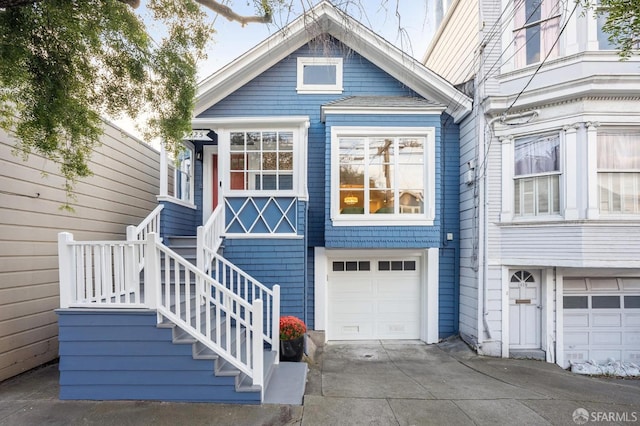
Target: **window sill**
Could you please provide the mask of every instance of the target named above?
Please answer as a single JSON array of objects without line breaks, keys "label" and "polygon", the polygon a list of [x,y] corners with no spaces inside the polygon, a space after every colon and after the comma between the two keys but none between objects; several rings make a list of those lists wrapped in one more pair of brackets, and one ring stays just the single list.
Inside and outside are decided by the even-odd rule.
[{"label": "window sill", "polygon": [[336,227],[369,227],[382,226],[386,227],[395,226],[434,226],[434,219],[405,219],[393,217],[376,217],[361,215],[357,215],[361,217],[353,218],[352,217],[346,218],[342,217],[332,218],[332,225]]},{"label": "window sill", "polygon": [[171,196],[157,196],[157,201],[162,202],[167,202],[196,210],[197,206],[191,202],[187,202]]},{"label": "window sill", "polygon": [[300,88],[296,88],[297,93],[300,94],[342,94],[343,92],[343,88],[339,87],[340,88],[324,88],[320,89]]}]

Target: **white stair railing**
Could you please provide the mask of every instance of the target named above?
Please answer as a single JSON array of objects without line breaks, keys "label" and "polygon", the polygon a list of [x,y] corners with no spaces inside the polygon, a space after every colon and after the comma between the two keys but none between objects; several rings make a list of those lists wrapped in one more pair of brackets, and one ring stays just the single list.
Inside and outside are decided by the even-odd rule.
[{"label": "white stair railing", "polygon": [[213,259],[212,254],[217,252],[223,240],[224,230],[224,225],[223,205],[218,205],[205,224],[197,228],[197,266],[207,274],[210,274],[212,261]]},{"label": "white stair railing", "polygon": [[272,346],[272,351],[276,352],[276,364],[279,360],[279,333],[280,299],[279,286],[275,286],[271,289],[249,275],[219,254],[218,250],[223,240],[225,227],[223,210],[223,206],[219,205],[214,211],[205,225],[198,227],[197,234],[197,265],[199,269],[209,276],[213,276],[216,281],[235,294],[241,297],[249,303],[255,300],[263,300],[265,312],[264,316],[266,320],[264,324],[263,339]]},{"label": "white stair railing", "polygon": [[128,225],[126,232],[128,241],[135,241],[146,240],[148,233],[155,233],[160,235],[160,215],[165,205],[159,204],[138,226]]},{"label": "white stair railing", "polygon": [[[264,333],[264,310],[262,298],[256,297],[250,302],[224,286],[161,243],[157,234],[150,231],[145,241],[76,242],[70,233],[59,233],[60,300],[62,308],[78,307],[89,308],[147,308],[156,310],[163,317],[171,321],[202,344],[214,351],[222,358],[252,379],[253,385],[264,388],[262,352],[266,341]],[[194,303],[191,296],[198,288],[203,288],[202,297],[204,304]],[[144,258],[143,285],[138,271],[139,255]],[[279,288],[275,285],[273,294],[279,294]]]}]

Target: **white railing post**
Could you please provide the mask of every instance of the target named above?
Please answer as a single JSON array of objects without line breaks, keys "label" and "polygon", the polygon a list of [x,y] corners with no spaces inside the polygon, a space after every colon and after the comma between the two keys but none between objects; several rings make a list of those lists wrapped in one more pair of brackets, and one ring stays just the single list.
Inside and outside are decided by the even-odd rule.
[{"label": "white railing post", "polygon": [[160,170],[160,196],[168,196],[168,163],[167,154],[164,142],[162,142],[160,152],[160,162],[159,166]]},{"label": "white railing post", "polygon": [[160,252],[157,247],[158,242],[158,235],[155,233],[149,233],[145,242],[145,247],[144,252],[145,258],[144,262],[145,266],[144,283],[144,304],[150,309],[156,309],[159,303],[161,283],[160,262]]},{"label": "white railing post", "polygon": [[276,352],[275,357],[275,364],[279,364],[279,357],[280,345],[279,338],[280,306],[280,286],[276,284],[272,289],[273,293],[272,306],[272,351]]},{"label": "white railing post", "polygon": [[126,229],[126,237],[127,241],[134,241],[137,239],[136,234],[136,226],[132,225],[128,225]]},{"label": "white railing post", "polygon": [[60,300],[60,308],[69,308],[72,301],[72,296],[75,292],[76,285],[75,281],[74,254],[74,247],[69,243],[73,242],[73,237],[72,233],[62,232],[58,234],[58,245]]},{"label": "white railing post", "polygon": [[262,386],[262,395],[264,398],[263,375],[263,350],[264,344],[262,336],[263,334],[263,303],[261,299],[257,299],[252,302],[253,318],[252,331],[251,335],[252,339],[251,343],[252,347],[253,366],[252,370],[253,374],[253,385]]},{"label": "white railing post", "polygon": [[[205,254],[205,239],[204,241],[205,234],[203,226],[197,226],[197,244],[196,263],[197,269],[208,275],[210,274],[208,272],[210,268],[205,265],[205,260],[207,256]],[[204,283],[201,278],[197,278],[197,286],[198,296],[203,297],[200,303],[204,303],[204,292],[205,294]]]}]

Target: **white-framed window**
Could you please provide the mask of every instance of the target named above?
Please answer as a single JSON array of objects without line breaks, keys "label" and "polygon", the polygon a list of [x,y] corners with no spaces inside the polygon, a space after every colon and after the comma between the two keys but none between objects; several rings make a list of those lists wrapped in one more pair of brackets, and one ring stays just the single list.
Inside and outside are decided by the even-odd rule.
[{"label": "white-framed window", "polygon": [[372,127],[366,128],[344,127],[332,127],[331,190],[331,207],[333,224],[340,226],[369,226],[373,224],[398,225],[432,225],[434,218],[435,192],[435,130],[431,128],[392,128]]},{"label": "white-framed window", "polygon": [[274,130],[230,131],[229,166],[229,190],[234,191],[282,191],[293,190],[294,154],[294,130]]},{"label": "white-framed window", "polygon": [[600,213],[605,215],[614,214],[640,214],[640,129],[605,129],[598,129],[597,136],[598,198]]},{"label": "white-framed window", "polygon": [[174,183],[175,193],[175,198],[188,203],[193,204],[194,202],[194,162],[195,158],[194,153],[194,147],[191,143],[185,142],[184,147],[181,151],[177,153],[175,163]]},{"label": "white-framed window", "polygon": [[542,61],[548,55],[549,59],[557,57],[559,52],[559,45],[556,41],[559,36],[560,26],[560,16],[561,8],[559,0],[514,0],[514,55],[515,67],[519,68]]},{"label": "white-framed window", "polygon": [[[604,31],[603,28],[609,16],[608,10],[605,8],[597,8],[596,11],[597,33],[598,46],[599,50],[619,50],[618,46],[617,46],[609,40],[611,34]],[[636,43],[632,48],[640,49],[640,43]]]},{"label": "white-framed window", "polygon": [[218,136],[219,151],[218,151],[220,187],[223,195],[244,197],[261,196],[293,196],[303,199],[308,199],[306,180],[306,149],[309,120],[307,116],[279,116],[275,117],[237,117],[216,119],[212,124]]},{"label": "white-framed window", "polygon": [[343,92],[343,62],[342,58],[330,57],[297,57],[297,92],[301,94],[315,94],[319,93],[338,94]]},{"label": "white-framed window", "polygon": [[519,216],[534,216],[560,214],[560,145],[559,134],[552,134],[531,136],[515,139],[514,144],[514,215]]}]

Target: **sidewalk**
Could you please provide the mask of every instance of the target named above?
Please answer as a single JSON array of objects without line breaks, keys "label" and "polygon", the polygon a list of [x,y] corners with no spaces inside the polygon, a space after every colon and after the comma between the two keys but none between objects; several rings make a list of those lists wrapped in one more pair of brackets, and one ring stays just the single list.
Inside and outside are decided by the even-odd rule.
[{"label": "sidewalk", "polygon": [[545,362],[478,357],[459,340],[453,340],[436,345],[427,345],[417,342],[384,342],[334,343],[318,348],[310,369],[304,406],[273,405],[249,406],[214,404],[193,404],[140,401],[105,402],[58,400],[58,379],[57,364],[49,365],[0,383],[0,425],[161,425],[430,425],[560,424],[575,425],[573,414],[580,408],[586,410],[589,420],[617,415],[618,424],[633,424],[634,414],[640,426],[640,380],[605,379],[577,376]]}]

